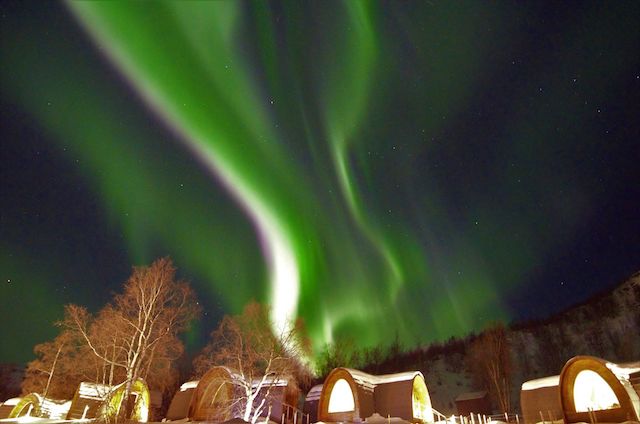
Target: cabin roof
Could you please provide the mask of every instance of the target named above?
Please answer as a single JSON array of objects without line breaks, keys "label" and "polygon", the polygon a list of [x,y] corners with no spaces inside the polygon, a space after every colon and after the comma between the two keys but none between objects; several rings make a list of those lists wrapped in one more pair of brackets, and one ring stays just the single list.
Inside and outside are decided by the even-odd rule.
[{"label": "cabin roof", "polygon": [[527,381],[522,384],[522,391],[533,390],[548,387],[559,386],[559,381],[560,377],[558,374],[553,376],[549,376],[537,379]]}]

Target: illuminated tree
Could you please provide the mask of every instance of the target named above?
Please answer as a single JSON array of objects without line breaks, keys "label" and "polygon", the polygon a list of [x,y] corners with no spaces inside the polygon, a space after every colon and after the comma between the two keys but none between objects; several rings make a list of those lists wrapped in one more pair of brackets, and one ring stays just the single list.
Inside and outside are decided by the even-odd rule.
[{"label": "illuminated tree", "polygon": [[78,332],[89,349],[101,364],[102,379],[112,384],[126,381],[125,399],[129,398],[131,385],[138,377],[155,382],[155,388],[163,389],[173,384],[175,375],[169,363],[178,357],[184,349],[178,336],[198,314],[199,310],[194,294],[188,283],[175,280],[175,268],[169,258],[161,258],[148,267],[135,267],[121,294],[116,295],[112,303],[104,308],[94,317],[83,307],[75,305],[67,305],[64,326],[70,330]]},{"label": "illuminated tree", "polygon": [[246,306],[241,315],[224,317],[218,327],[211,335],[211,339],[200,355],[194,360],[194,367],[197,378],[201,376],[214,366],[225,366],[237,373],[241,378],[230,377],[224,383],[234,386],[238,395],[226,405],[222,405],[231,415],[238,410],[244,420],[255,424],[268,407],[268,401],[271,391],[280,381],[287,380],[293,384],[302,379],[308,378],[309,374],[300,359],[308,356],[310,352],[310,344],[305,334],[303,323],[299,320],[277,334],[272,331],[269,309],[257,303],[253,302]]},{"label": "illuminated tree", "polygon": [[95,363],[82,339],[71,331],[63,330],[54,340],[36,345],[33,350],[37,358],[28,364],[25,373],[25,377],[22,383],[22,389],[23,395],[35,392],[43,394],[43,396],[56,399],[71,399],[79,383],[84,380],[91,379],[90,375]]},{"label": "illuminated tree", "polygon": [[488,388],[495,398],[502,412],[510,412],[510,382],[512,367],[510,353],[510,344],[506,328],[501,324],[497,324],[486,330],[473,341],[469,349],[467,357],[467,365],[475,379],[486,388]]}]

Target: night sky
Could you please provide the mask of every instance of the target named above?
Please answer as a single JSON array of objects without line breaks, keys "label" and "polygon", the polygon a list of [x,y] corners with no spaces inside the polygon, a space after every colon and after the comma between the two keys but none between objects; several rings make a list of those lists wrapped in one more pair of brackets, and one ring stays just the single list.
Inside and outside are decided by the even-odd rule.
[{"label": "night sky", "polygon": [[108,3],[0,2],[0,114],[1,118],[0,217],[0,317],[3,323],[0,362],[24,362],[33,358],[32,345],[53,338],[65,303],[80,303],[97,311],[137,266],[168,254],[197,291],[206,314],[186,339],[195,350],[224,313],[237,313],[251,298],[273,305],[276,324],[295,314],[304,318],[317,348],[338,337],[352,337],[360,347],[398,339],[407,346],[464,335],[498,319],[506,322],[546,316],[618,283],[640,268],[640,2],[432,2],[301,2]]}]

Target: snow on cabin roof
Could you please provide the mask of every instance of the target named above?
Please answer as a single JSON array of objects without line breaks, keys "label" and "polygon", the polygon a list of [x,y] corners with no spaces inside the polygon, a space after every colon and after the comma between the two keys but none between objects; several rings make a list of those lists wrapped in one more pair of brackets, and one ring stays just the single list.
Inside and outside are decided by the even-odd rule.
[{"label": "snow on cabin roof", "polygon": [[41,400],[40,408],[48,418],[53,419],[64,419],[66,416],[71,406],[72,400],[56,400],[45,398]]},{"label": "snow on cabin roof", "polygon": [[195,389],[197,386],[199,382],[199,380],[192,380],[194,381],[190,381],[183,383],[180,387],[180,391],[185,391],[191,389]]},{"label": "snow on cabin roof", "polygon": [[80,397],[89,399],[102,400],[113,390],[112,386],[102,384],[85,382],[81,382],[78,389],[78,393]]},{"label": "snow on cabin roof", "polygon": [[14,397],[16,398],[11,398],[2,403],[2,405],[13,406],[17,405],[21,400],[23,398],[19,397]]},{"label": "snow on cabin roof", "polygon": [[324,385],[320,384],[311,388],[307,395],[305,399],[308,400],[318,400],[321,396],[323,386]]},{"label": "snow on cabin roof", "polygon": [[468,400],[481,399],[487,396],[487,392],[485,391],[478,391],[476,392],[469,392],[461,394],[454,400],[457,401],[464,401]]},{"label": "snow on cabin roof", "polygon": [[609,368],[619,379],[622,378],[628,380],[630,375],[636,373],[640,372],[640,361],[638,362],[633,362],[629,363],[617,364],[609,362],[606,363],[607,368]]},{"label": "snow on cabin roof", "polygon": [[356,382],[366,387],[373,388],[378,385],[391,383],[405,381],[411,381],[418,375],[422,374],[418,371],[413,371],[382,375],[372,375],[359,370],[348,368],[343,368],[348,372],[349,372]]},{"label": "snow on cabin roof", "polygon": [[522,391],[533,390],[548,387],[559,386],[559,381],[560,375],[555,375],[527,381],[522,384]]},{"label": "snow on cabin roof", "polygon": [[254,379],[252,383],[252,387],[254,388],[258,386],[262,383],[264,385],[270,386],[283,387],[288,385],[289,383],[290,382],[286,379],[282,378],[280,379],[272,377],[268,377],[262,382],[262,379]]}]

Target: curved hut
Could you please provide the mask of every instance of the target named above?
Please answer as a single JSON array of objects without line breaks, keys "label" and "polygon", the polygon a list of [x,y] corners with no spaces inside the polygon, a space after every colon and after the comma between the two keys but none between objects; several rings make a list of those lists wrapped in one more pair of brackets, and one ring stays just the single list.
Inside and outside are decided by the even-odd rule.
[{"label": "curved hut", "polygon": [[32,393],[23,397],[18,401],[12,409],[7,418],[17,418],[25,416],[40,416],[40,407],[42,399],[41,396],[36,393]]},{"label": "curved hut", "polygon": [[569,424],[581,422],[609,422],[640,421],[640,362],[625,364],[615,364],[602,359],[590,356],[578,356],[569,360],[564,366],[560,375],[560,399],[564,414],[565,423]]},{"label": "curved hut", "polygon": [[[81,382],[77,389],[66,417],[67,420],[102,418],[111,418],[117,416],[123,406],[128,405],[125,401],[126,383],[123,383],[117,386],[112,386],[86,382]],[[131,411],[126,411],[125,417],[142,422],[148,421],[150,397],[149,390],[146,384],[143,380],[139,379],[132,383],[129,397],[130,401]]]},{"label": "curved hut", "polygon": [[150,392],[148,387],[142,378],[134,381],[131,385],[129,397],[129,402],[126,402],[126,382],[117,386],[111,391],[103,404],[102,411],[102,416],[110,418],[119,416],[122,407],[128,407],[131,409],[126,411],[124,416],[131,420],[139,422],[148,422],[150,403]]},{"label": "curved hut", "polygon": [[433,414],[429,395],[423,375],[417,371],[377,376],[371,375],[358,370],[346,368],[335,368],[327,377],[323,385],[318,406],[318,419],[327,422],[362,421],[376,413],[383,417],[395,417],[412,422],[433,422]]},{"label": "curved hut", "polygon": [[199,380],[191,398],[188,416],[191,421],[215,421],[222,422],[239,416],[238,403],[234,401],[240,396],[237,386],[232,381],[243,378],[227,367],[217,366],[211,369]]},{"label": "curved hut", "polygon": [[71,401],[50,399],[43,396],[37,393],[32,393],[22,398],[18,398],[14,399],[13,406],[5,418],[18,418],[24,416],[31,416],[52,419],[64,419],[71,405]]},{"label": "curved hut", "polygon": [[0,404],[0,419],[3,419],[8,418],[11,413],[16,405],[21,401],[21,397],[14,397],[16,398],[11,398],[6,400]]},{"label": "curved hut", "polygon": [[250,388],[255,395],[253,402],[254,409],[262,404],[261,416],[276,422],[281,422],[283,416],[288,417],[293,412],[284,405],[296,406],[299,394],[297,386],[288,380],[271,377],[266,377],[250,382],[244,381],[242,376],[229,368],[221,366],[217,366],[210,369],[197,383],[191,397],[188,416],[191,421],[227,421],[234,418],[242,418],[244,414],[244,408],[248,399],[244,391]]},{"label": "curved hut", "polygon": [[190,381],[182,384],[179,389],[175,394],[166,413],[166,420],[168,421],[183,420],[189,418],[189,409],[193,395],[198,384],[198,380],[194,381]]}]

